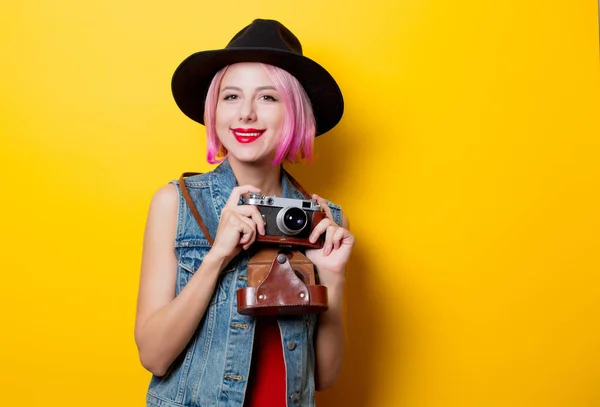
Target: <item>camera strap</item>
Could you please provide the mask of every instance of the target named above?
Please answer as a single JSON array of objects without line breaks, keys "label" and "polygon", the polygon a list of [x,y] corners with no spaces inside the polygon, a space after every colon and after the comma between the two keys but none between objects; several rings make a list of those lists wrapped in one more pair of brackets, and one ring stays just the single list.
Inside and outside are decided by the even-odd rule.
[{"label": "camera strap", "polygon": [[213,245],[214,241],[210,234],[195,205],[189,193],[185,183],[184,178],[190,176],[199,175],[203,173],[185,172],[180,176],[179,180],[179,184],[183,195],[194,217],[201,229],[205,237],[211,246]]}]

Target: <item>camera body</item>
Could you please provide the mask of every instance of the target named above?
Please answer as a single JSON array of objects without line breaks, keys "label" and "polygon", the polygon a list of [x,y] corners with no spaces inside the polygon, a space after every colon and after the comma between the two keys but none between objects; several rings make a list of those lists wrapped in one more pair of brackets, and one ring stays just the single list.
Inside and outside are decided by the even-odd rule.
[{"label": "camera body", "polygon": [[316,200],[286,198],[274,196],[267,196],[257,193],[249,193],[242,197],[242,204],[256,205],[265,223],[265,236],[257,236],[257,241],[259,242],[284,246],[296,246],[312,248],[322,248],[324,236],[320,236],[316,243],[311,243],[308,239],[313,229],[326,215]]}]

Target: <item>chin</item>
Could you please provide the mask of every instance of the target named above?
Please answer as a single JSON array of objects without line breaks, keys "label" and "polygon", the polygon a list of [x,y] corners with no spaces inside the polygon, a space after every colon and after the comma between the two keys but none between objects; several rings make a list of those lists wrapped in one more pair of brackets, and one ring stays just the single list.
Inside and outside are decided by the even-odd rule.
[{"label": "chin", "polygon": [[229,151],[228,155],[230,158],[242,163],[249,164],[259,164],[257,163],[267,164],[265,163],[271,164],[274,159],[275,155],[273,154],[263,154],[255,152],[245,151]]}]

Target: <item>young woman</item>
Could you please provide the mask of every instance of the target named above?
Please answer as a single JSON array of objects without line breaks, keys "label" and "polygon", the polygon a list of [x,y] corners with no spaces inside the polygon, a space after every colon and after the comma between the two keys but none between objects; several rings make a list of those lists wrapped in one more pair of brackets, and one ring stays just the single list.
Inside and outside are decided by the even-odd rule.
[{"label": "young woman", "polygon": [[252,317],[238,313],[236,290],[247,286],[247,265],[257,234],[265,235],[264,223],[256,205],[239,205],[241,196],[249,192],[303,199],[304,195],[283,168],[282,162],[312,159],[314,138],[333,128],[343,116],[343,100],[338,85],[325,69],[303,55],[300,42],[286,27],[274,20],[256,20],[235,35],[225,49],[195,53],[182,62],[174,74],[172,85],[174,97],[181,110],[193,120],[206,125],[209,163],[219,164],[213,171],[184,178],[186,189],[206,226],[209,237],[201,229],[183,195],[180,180],[170,182],[155,193],[150,206],[145,233],[135,335],[142,365],[153,374],[147,394],[147,405],[168,407],[195,406],[314,406],[314,390],[325,389],[336,382],[342,362],[344,333],[342,307],[346,265],[355,241],[339,206],[313,194],[328,216],[314,228],[310,241],[325,236],[323,249],[306,249],[305,254],[315,266],[321,284],[327,287],[329,308],[325,313],[271,317]]}]

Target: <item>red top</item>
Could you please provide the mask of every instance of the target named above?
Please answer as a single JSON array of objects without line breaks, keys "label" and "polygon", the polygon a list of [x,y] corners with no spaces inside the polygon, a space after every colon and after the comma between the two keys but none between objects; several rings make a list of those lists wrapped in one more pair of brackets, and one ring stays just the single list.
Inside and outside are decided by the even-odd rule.
[{"label": "red top", "polygon": [[275,317],[261,317],[257,318],[253,353],[249,381],[246,393],[244,407],[286,407],[286,373],[281,338],[277,321]]}]

